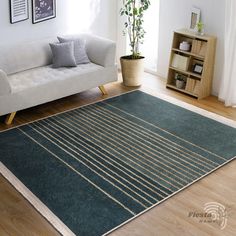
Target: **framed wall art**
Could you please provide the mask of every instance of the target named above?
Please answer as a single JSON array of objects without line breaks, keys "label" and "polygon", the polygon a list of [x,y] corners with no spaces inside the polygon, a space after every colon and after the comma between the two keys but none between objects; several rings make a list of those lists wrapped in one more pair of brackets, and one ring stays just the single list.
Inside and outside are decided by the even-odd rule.
[{"label": "framed wall art", "polygon": [[56,16],[56,0],[32,0],[32,20],[33,24],[37,23],[57,17]]},{"label": "framed wall art", "polygon": [[196,63],[195,65],[194,63],[193,72],[198,74],[201,75],[203,71],[203,65],[201,64]]},{"label": "framed wall art", "polygon": [[193,7],[195,8],[192,8],[191,14],[190,29],[192,31],[197,32],[197,25],[200,21],[200,17],[201,11],[200,9]]},{"label": "framed wall art", "polygon": [[12,24],[29,19],[29,7],[28,0],[9,0],[10,12],[10,23]]}]

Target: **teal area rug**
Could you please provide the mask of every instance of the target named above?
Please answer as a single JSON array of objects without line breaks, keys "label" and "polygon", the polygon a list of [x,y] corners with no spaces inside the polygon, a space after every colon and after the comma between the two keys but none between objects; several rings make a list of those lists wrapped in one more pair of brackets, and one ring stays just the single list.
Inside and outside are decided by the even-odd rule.
[{"label": "teal area rug", "polygon": [[[135,91],[127,94],[100,102],[0,133],[0,161],[2,162],[0,172],[13,183],[18,179],[71,230],[63,234],[70,234],[91,236],[104,234],[121,224],[161,202],[220,167],[234,159],[236,155],[236,129],[177,106],[139,91]],[[46,218],[48,214],[38,206],[36,207]],[[56,220],[49,219],[57,228]],[[8,177],[12,172],[17,179]],[[34,199],[30,202],[34,205]],[[63,233],[63,229],[57,229]]]}]

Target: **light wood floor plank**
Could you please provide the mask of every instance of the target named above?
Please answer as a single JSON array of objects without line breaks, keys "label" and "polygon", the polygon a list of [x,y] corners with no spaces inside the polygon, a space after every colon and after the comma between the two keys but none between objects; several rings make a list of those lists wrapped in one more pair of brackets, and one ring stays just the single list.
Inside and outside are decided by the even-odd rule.
[{"label": "light wood floor plank", "polygon": [[30,235],[28,236],[45,235],[56,235],[54,236],[60,235],[42,216],[35,211],[35,209],[15,190],[0,174],[0,235],[3,236],[7,235],[12,236],[23,236]]}]

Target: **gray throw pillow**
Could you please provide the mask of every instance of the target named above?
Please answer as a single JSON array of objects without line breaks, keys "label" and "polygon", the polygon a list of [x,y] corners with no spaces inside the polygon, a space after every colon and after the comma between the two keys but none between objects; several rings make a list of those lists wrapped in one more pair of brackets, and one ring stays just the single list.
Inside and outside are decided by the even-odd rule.
[{"label": "gray throw pillow", "polygon": [[65,43],[58,43],[50,44],[51,50],[52,50],[53,60],[53,68],[64,67],[75,67],[77,66],[76,61],[74,55],[74,43],[72,42],[69,42]]},{"label": "gray throw pillow", "polygon": [[85,41],[83,39],[79,38],[66,38],[58,37],[59,42],[62,43],[69,42],[73,42],[74,44],[74,54],[76,62],[77,65],[81,64],[85,64],[90,62],[89,58],[88,58],[85,45]]}]

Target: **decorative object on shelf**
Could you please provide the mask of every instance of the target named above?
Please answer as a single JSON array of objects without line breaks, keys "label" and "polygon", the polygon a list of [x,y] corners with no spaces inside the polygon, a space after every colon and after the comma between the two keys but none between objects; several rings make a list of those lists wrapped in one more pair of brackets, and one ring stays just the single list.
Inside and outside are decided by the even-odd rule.
[{"label": "decorative object on shelf", "polygon": [[144,19],[144,15],[145,11],[149,8],[150,4],[150,0],[123,0],[123,6],[120,11],[120,15],[125,17],[126,20],[124,24],[125,26],[124,35],[128,34],[128,36],[132,54],[127,56],[123,56],[120,58],[123,81],[125,86],[140,86],[143,75],[144,69],[144,57],[140,55],[139,48],[139,44],[143,43],[145,32],[143,27]]},{"label": "decorative object on shelf", "polygon": [[10,7],[10,23],[12,24],[29,19],[29,7],[28,0],[11,0],[9,1]]},{"label": "decorative object on shelf", "polygon": [[201,64],[196,64],[198,63],[194,64],[193,68],[193,72],[201,75],[203,70],[203,65]]},{"label": "decorative object on shelf", "polygon": [[182,41],[184,42],[180,43],[179,49],[183,51],[190,51],[190,47],[191,47],[190,43],[186,42],[188,41]]},{"label": "decorative object on shelf", "polygon": [[175,78],[175,83],[177,88],[180,89],[184,89],[186,85],[187,77],[185,75],[178,73],[176,73]]},{"label": "decorative object on shelf", "polygon": [[[166,87],[192,96],[196,98],[201,99],[210,95],[212,90],[212,84],[214,69],[215,52],[216,44],[216,37],[208,35],[200,35],[188,29],[182,29],[174,31],[169,67],[167,80]],[[188,42],[191,46],[189,51],[180,50],[179,48],[181,43]],[[180,74],[185,76],[185,85],[177,80],[176,74]]]},{"label": "decorative object on shelf", "polygon": [[191,17],[190,30],[196,32],[197,32],[198,29],[197,28],[198,21],[199,23],[200,21],[201,10],[198,8],[193,7],[191,13]]},{"label": "decorative object on shelf", "polygon": [[187,70],[189,63],[189,57],[183,56],[175,53],[174,55],[173,53],[173,56],[171,66],[175,68],[179,68],[177,69],[182,70],[184,71]]},{"label": "decorative object on shelf", "polygon": [[37,23],[57,17],[56,16],[56,0],[32,0],[32,18],[33,24]]},{"label": "decorative object on shelf", "polygon": [[199,35],[204,35],[204,25],[202,21],[199,21],[197,24],[197,31]]}]

